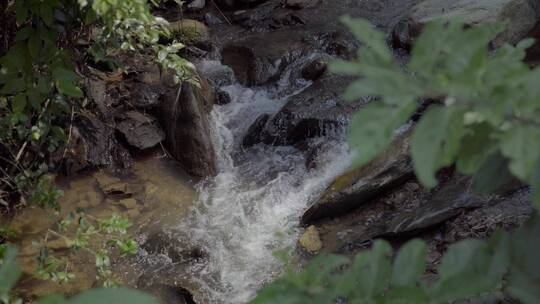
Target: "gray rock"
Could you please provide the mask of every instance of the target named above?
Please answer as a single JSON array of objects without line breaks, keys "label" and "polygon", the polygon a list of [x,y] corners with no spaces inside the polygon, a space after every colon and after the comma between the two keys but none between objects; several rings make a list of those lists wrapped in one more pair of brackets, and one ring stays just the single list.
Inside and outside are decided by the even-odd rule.
[{"label": "gray rock", "polygon": [[229,104],[231,101],[231,97],[228,92],[225,91],[219,88],[217,88],[215,93],[216,95],[216,104],[221,105]]},{"label": "gray rock", "polygon": [[85,154],[78,157],[84,159],[86,164],[93,167],[106,167],[127,168],[131,166],[133,161],[128,151],[119,143],[114,135],[114,128],[104,123],[98,118],[92,114],[82,113],[75,124],[80,135],[80,144],[85,147],[78,147],[78,151]]},{"label": "gray rock", "polygon": [[353,113],[363,104],[369,102],[369,100],[361,100],[355,103],[346,103],[342,100],[341,95],[350,82],[350,78],[331,74],[326,74],[300,93],[292,97],[286,104],[266,125],[262,133],[261,138],[266,144],[283,145],[291,145],[305,140],[309,138],[317,137],[327,135],[336,135],[343,130],[343,126],[347,124],[349,116]]},{"label": "gray rock", "polygon": [[394,42],[407,48],[411,46],[425,24],[430,21],[435,19],[439,19],[447,20],[458,17],[463,19],[466,24],[473,26],[479,24],[494,22],[508,22],[508,26],[506,30],[499,35],[493,42],[493,46],[497,48],[506,43],[514,44],[525,38],[531,29],[536,25],[540,18],[540,1],[536,0],[459,0],[455,1],[437,0],[425,0],[414,6],[410,13],[395,26],[393,33]]},{"label": "gray rock", "polygon": [[295,60],[308,53],[314,42],[309,40],[305,32],[297,31],[284,30],[265,33],[259,33],[235,40],[225,45],[222,51],[222,62],[232,68],[238,81],[245,85],[251,86],[258,85],[262,85],[272,81],[278,80],[288,65]]},{"label": "gray rock", "polygon": [[301,9],[309,7],[312,7],[318,4],[319,0],[286,0],[286,6],[291,8],[294,9]]},{"label": "gray rock", "polygon": [[122,115],[120,123],[116,127],[124,136],[127,142],[132,146],[142,150],[152,148],[165,139],[165,134],[158,124],[155,118],[151,116],[142,114],[142,113],[135,111],[130,111]]},{"label": "gray rock", "polygon": [[321,196],[303,215],[301,219],[303,224],[310,223],[321,218],[341,215],[346,213],[365,204],[378,195],[382,194],[414,177],[413,170],[408,150],[409,150],[410,133],[406,132],[398,137],[386,152],[366,166],[352,170],[336,178],[332,184],[325,190]]},{"label": "gray rock", "polygon": [[166,134],[166,144],[170,153],[189,174],[196,177],[204,177],[212,175],[216,173],[215,158],[215,153],[210,138],[209,113],[214,102],[213,88],[203,79],[201,79],[201,89],[195,86],[186,82],[182,83],[179,96],[177,89],[173,88],[164,97],[164,101],[160,108],[158,118]]},{"label": "gray rock", "polygon": [[257,28],[264,28],[271,19],[274,12],[279,5],[276,0],[268,2],[253,8],[249,8],[235,11],[231,16],[231,21],[236,24],[248,29]]},{"label": "gray rock", "polygon": [[200,10],[204,8],[206,3],[205,0],[192,0],[187,6],[187,8],[193,11],[195,11]]},{"label": "gray rock", "polygon": [[214,0],[218,6],[225,8],[235,8],[244,7],[247,5],[252,5],[265,2],[265,0]]},{"label": "gray rock", "polygon": [[261,114],[248,129],[242,143],[243,147],[249,147],[261,142],[261,133],[264,128],[270,117],[270,115],[268,114]]},{"label": "gray rock", "polygon": [[216,25],[223,24],[224,22],[221,17],[213,13],[209,12],[204,15],[204,17],[205,23],[211,26],[212,25]]},{"label": "gray rock", "polygon": [[223,65],[218,61],[212,60],[205,60],[196,64],[197,70],[201,76],[208,80],[213,86],[219,87],[233,84],[235,80],[234,72],[229,66]]},{"label": "gray rock", "polygon": [[[441,187],[427,202],[423,203],[420,207],[413,210],[386,214],[379,221],[374,223],[368,232],[369,238],[404,235],[420,231],[447,221],[455,217],[466,209],[476,209],[482,207],[486,211],[494,207],[501,212],[501,203],[517,206],[515,202],[520,202],[518,205],[525,203],[530,205],[530,201],[529,194],[522,192],[514,192],[522,186],[518,183],[513,184],[513,187],[507,188],[510,192],[496,194],[484,195],[478,194],[473,191],[470,178],[462,175],[457,175]],[[517,210],[510,212],[508,208],[503,214],[510,214]],[[530,206],[528,208],[530,212]]]},{"label": "gray rock", "polygon": [[327,68],[327,64],[323,61],[320,59],[316,59],[309,63],[305,66],[302,69],[301,74],[304,79],[311,80],[313,81],[319,78],[326,72]]}]

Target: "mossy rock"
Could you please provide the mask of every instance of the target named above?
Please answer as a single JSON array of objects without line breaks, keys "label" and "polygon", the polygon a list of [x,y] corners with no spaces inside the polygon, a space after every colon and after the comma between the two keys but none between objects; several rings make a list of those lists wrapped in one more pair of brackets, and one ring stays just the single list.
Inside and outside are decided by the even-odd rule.
[{"label": "mossy rock", "polygon": [[169,29],[173,38],[185,44],[192,44],[209,40],[210,38],[209,30],[205,24],[199,21],[191,19],[184,19],[176,21],[169,23]]}]

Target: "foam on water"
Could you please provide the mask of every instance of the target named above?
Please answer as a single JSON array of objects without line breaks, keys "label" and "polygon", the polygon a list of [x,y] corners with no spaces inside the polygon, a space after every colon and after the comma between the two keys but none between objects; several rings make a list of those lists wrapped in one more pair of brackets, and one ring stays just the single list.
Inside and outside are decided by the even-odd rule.
[{"label": "foam on water", "polygon": [[[198,186],[199,198],[189,216],[181,220],[173,227],[163,227],[164,231],[174,240],[179,240],[179,251],[196,248],[202,252],[201,258],[187,259],[177,262],[162,253],[152,254],[143,251],[138,260],[146,266],[146,270],[158,275],[163,271],[176,282],[185,282],[197,289],[195,300],[201,303],[239,304],[248,302],[262,285],[276,278],[281,272],[281,264],[273,256],[274,251],[286,248],[294,248],[299,236],[299,219],[309,202],[318,196],[332,180],[350,165],[351,158],[341,137],[333,135],[327,138],[313,139],[312,145],[317,145],[319,150],[316,169],[306,169],[306,152],[291,146],[275,146],[260,144],[246,149],[241,147],[241,142],[249,126],[262,114],[276,114],[283,106],[289,97],[305,87],[310,83],[294,80],[289,72],[276,84],[263,88],[247,88],[237,84],[226,84],[220,88],[231,94],[231,103],[224,105],[215,105],[211,113],[211,134],[216,153],[218,172],[216,176],[201,182]],[[212,70],[219,70],[218,62],[208,62],[204,68]]]},{"label": "foam on water", "polygon": [[289,146],[276,147],[260,144],[248,149],[242,149],[240,143],[245,132],[252,122],[263,113],[274,114],[283,106],[287,98],[273,99],[280,94],[262,89],[251,89],[238,85],[222,87],[233,98],[230,104],[215,107],[211,114],[212,135],[216,150],[219,174],[199,185],[200,200],[191,218],[178,225],[178,230],[189,231],[190,241],[203,249],[208,255],[203,265],[194,265],[191,273],[202,288],[202,292],[210,303],[244,303],[254,296],[257,289],[280,274],[281,264],[271,255],[275,250],[294,246],[298,238],[299,218],[310,200],[321,192],[333,178],[345,170],[351,164],[345,143],[340,142],[330,145],[320,154],[319,167],[313,170],[306,169],[304,152]]}]

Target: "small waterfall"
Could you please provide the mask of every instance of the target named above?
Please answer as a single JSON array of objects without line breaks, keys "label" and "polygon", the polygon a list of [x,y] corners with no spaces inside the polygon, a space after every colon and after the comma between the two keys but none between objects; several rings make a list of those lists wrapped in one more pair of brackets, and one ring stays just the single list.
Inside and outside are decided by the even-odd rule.
[{"label": "small waterfall", "polygon": [[[276,278],[281,273],[281,264],[273,256],[274,251],[295,246],[299,236],[299,218],[309,202],[321,192],[332,180],[350,165],[351,159],[343,140],[334,138],[314,139],[321,148],[317,162],[320,166],[311,170],[306,168],[306,153],[291,146],[274,146],[261,144],[245,149],[241,145],[244,134],[257,117],[266,113],[272,115],[278,112],[287,100],[282,89],[291,89],[281,85],[265,88],[247,88],[237,84],[228,84],[220,88],[230,94],[232,101],[225,105],[216,105],[211,113],[212,139],[216,149],[218,169],[218,175],[202,182],[198,185],[199,199],[191,216],[177,225],[174,230],[191,244],[205,252],[204,260],[189,266],[182,278],[195,282],[203,296],[198,303],[214,303],[235,304],[248,302],[262,285]],[[290,82],[282,80],[279,84]]]}]

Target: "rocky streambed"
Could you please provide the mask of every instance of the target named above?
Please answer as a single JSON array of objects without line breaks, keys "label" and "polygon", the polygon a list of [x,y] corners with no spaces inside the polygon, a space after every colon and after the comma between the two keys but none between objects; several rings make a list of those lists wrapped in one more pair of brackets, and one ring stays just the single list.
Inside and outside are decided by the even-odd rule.
[{"label": "rocky streambed", "polygon": [[[186,12],[163,8],[156,12],[169,20],[174,31],[190,34],[190,42],[182,54],[196,64],[200,87],[187,83],[179,87],[144,56],[117,56],[126,68],[119,72],[92,65],[83,71],[88,79],[87,92],[95,108],[76,117],[73,140],[63,170],[81,177],[59,181],[66,189],[63,206],[66,211],[79,207],[92,212],[119,212],[131,218],[135,224],[131,232],[138,240],[140,250],[136,257],[115,260],[115,268],[124,284],[149,291],[166,303],[247,303],[260,287],[281,275],[281,265],[271,253],[284,248],[294,248],[292,259],[300,265],[318,252],[337,252],[352,255],[369,247],[374,238],[387,238],[396,246],[413,237],[424,238],[430,245],[430,267],[434,268],[448,244],[467,237],[484,238],[497,228],[512,229],[527,219],[533,212],[529,199],[529,190],[518,184],[509,185],[493,196],[477,195],[470,190],[470,179],[455,174],[451,167],[440,172],[440,186],[432,191],[424,190],[415,179],[408,154],[409,133],[406,125],[386,153],[364,168],[350,168],[352,156],[344,139],[348,118],[375,97],[345,104],[340,95],[352,79],[327,72],[327,63],[334,58],[350,59],[363,50],[338,21],[343,14],[365,18],[385,32],[397,58],[404,61],[424,23],[434,18],[460,16],[471,26],[485,22],[507,20],[510,27],[493,42],[493,48],[531,36],[539,38],[540,4],[539,0],[469,0],[453,1],[431,0],[272,0],[262,1],[240,0],[195,0],[188,3]],[[30,267],[23,293],[35,295],[56,290],[32,280]],[[93,285],[93,276],[87,276],[78,285],[60,290],[69,293]],[[129,201],[107,197],[115,185],[128,193]],[[29,234],[22,240],[29,243],[41,230],[29,232],[15,217],[15,226]],[[533,64],[539,59],[536,44],[529,53],[528,60]],[[81,277],[92,271],[80,270]],[[96,173],[96,167],[108,169]]]}]

